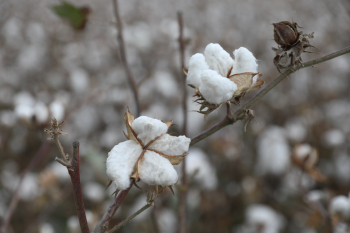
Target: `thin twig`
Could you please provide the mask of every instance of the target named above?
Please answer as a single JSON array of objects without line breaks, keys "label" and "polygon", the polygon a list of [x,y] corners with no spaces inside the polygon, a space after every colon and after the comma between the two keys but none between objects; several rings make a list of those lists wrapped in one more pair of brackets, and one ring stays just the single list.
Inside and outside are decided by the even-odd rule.
[{"label": "thin twig", "polygon": [[136,117],[140,116],[140,106],[138,96],[137,84],[131,70],[127,60],[126,49],[124,41],[123,32],[123,27],[121,18],[119,12],[118,4],[118,0],[112,0],[114,11],[115,16],[117,21],[117,29],[118,35],[117,33],[117,38],[119,45],[119,49],[122,62],[130,85],[133,92],[134,97],[136,106]]},{"label": "thin twig", "polygon": [[71,162],[71,166],[73,169],[73,171],[68,168],[70,167],[67,167],[69,174],[70,175],[73,189],[74,199],[78,216],[82,233],[90,233],[86,217],[84,204],[82,195],[80,182],[79,165],[79,143],[80,142],[77,141],[73,142],[73,156]]},{"label": "thin twig", "polygon": [[[182,110],[183,108],[183,121],[182,134],[185,135],[187,134],[187,92],[186,77],[183,71],[185,68],[185,44],[183,38],[183,21],[182,12],[178,12],[177,16],[178,20],[179,30],[179,37],[178,42],[179,40],[180,60],[181,64],[180,75],[181,78],[180,81],[182,83],[183,89]],[[186,158],[184,158],[182,162],[182,178],[181,180],[182,184],[185,188],[180,191],[179,204],[178,214],[179,220],[179,224],[178,233],[186,233],[186,209],[187,189],[187,185],[186,162]]]},{"label": "thin twig", "polygon": [[27,173],[31,171],[42,159],[47,153],[48,149],[49,151],[50,144],[48,141],[44,141],[41,146],[35,155],[32,159],[30,163],[22,173],[21,176],[20,180],[17,186],[15,191],[12,196],[13,196],[7,212],[7,214],[0,228],[0,233],[5,233],[15,211],[18,204],[20,188]]},{"label": "thin twig", "polygon": [[124,226],[135,217],[140,214],[147,209],[153,205],[151,204],[147,204],[144,206],[136,212],[129,217],[127,218],[116,226],[111,229],[108,233],[112,233],[117,231],[119,229]]},{"label": "thin twig", "polygon": [[191,146],[206,138],[227,125],[234,124],[236,121],[244,119],[244,112],[256,103],[270,91],[280,82],[291,74],[298,70],[311,66],[327,61],[350,52],[350,46],[343,49],[317,59],[312,60],[302,64],[300,64],[295,67],[291,67],[281,74],[266,86],[257,94],[253,97],[239,109],[234,113],[232,117],[227,116],[220,122],[215,125],[209,129],[203,132],[191,139]]},{"label": "thin twig", "polygon": [[103,216],[95,228],[92,233],[101,233],[105,232],[108,227],[109,222],[119,207],[121,203],[124,199],[126,195],[127,195],[133,184],[132,181],[130,185],[126,190],[124,190],[119,192],[113,203],[110,205],[108,209]]}]

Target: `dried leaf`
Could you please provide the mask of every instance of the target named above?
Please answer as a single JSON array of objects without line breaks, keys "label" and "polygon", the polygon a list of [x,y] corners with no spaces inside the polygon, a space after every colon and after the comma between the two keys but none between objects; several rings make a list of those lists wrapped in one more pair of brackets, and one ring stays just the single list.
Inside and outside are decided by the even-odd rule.
[{"label": "dried leaf", "polygon": [[255,73],[247,72],[246,73],[236,74],[229,77],[230,80],[234,82],[237,86],[237,90],[235,92],[233,97],[238,96],[247,91],[251,86],[253,82],[253,77],[259,73]]},{"label": "dried leaf", "polygon": [[164,123],[168,126],[168,130],[172,125],[173,123],[173,119],[169,121],[161,121]]},{"label": "dried leaf", "polygon": [[126,135],[124,131],[124,133],[125,137],[129,140],[132,140],[136,142],[140,142],[137,138],[137,136],[135,132],[133,130],[131,126],[134,120],[134,115],[130,113],[128,107],[127,110],[124,116],[124,120],[127,130],[128,135],[127,133]]},{"label": "dried leaf", "polygon": [[263,75],[261,74],[257,74],[259,75],[258,79],[255,84],[255,85],[251,87],[247,93],[248,94],[252,93],[253,92],[258,90],[263,87],[265,83],[264,80],[260,79],[259,78]]}]

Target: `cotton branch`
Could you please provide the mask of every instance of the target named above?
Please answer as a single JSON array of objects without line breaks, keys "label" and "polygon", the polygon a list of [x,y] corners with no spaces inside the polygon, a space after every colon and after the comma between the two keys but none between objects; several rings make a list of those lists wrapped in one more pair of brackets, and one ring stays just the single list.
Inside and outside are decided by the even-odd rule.
[{"label": "cotton branch", "polygon": [[45,129],[45,132],[50,135],[50,139],[54,140],[58,148],[63,160],[56,157],[56,161],[67,167],[67,169],[71,179],[75,204],[80,225],[81,231],[83,233],[90,233],[86,217],[84,204],[82,195],[80,182],[79,163],[79,142],[77,141],[73,142],[73,157],[69,158],[64,152],[63,148],[59,140],[59,135],[65,135],[60,129],[60,127],[64,122],[58,123],[56,119],[53,118],[51,122],[51,129]]},{"label": "cotton branch", "polygon": [[281,74],[266,86],[257,94],[246,103],[231,116],[227,114],[224,119],[209,129],[205,131],[191,139],[191,146],[206,138],[227,125],[234,124],[236,121],[244,119],[246,110],[247,110],[256,103],[270,91],[280,82],[291,74],[298,70],[311,66],[327,61],[350,52],[350,46],[343,49],[317,59],[312,60],[302,64],[300,64],[294,67],[291,67]]},{"label": "cotton branch", "polygon": [[109,222],[121,204],[125,197],[127,195],[133,184],[132,182],[129,187],[125,190],[119,192],[113,203],[110,205],[108,209],[103,216],[95,228],[92,233],[105,233],[108,228],[108,226]]},{"label": "cotton branch", "polygon": [[114,13],[117,21],[117,39],[119,44],[119,48],[120,54],[124,69],[126,74],[133,93],[136,106],[136,117],[140,116],[140,106],[138,97],[138,93],[137,84],[131,70],[127,60],[126,49],[124,41],[123,30],[122,21],[119,12],[118,4],[118,0],[113,0]]},{"label": "cotton branch", "polygon": [[[185,69],[184,65],[185,61],[184,55],[185,49],[185,44],[183,38],[183,23],[182,12],[178,12],[177,17],[178,17],[179,33],[179,37],[178,42],[179,40],[180,59],[181,65],[181,77],[180,81],[182,84],[184,93],[183,94],[182,106],[183,110],[183,123],[182,134],[185,135],[187,134],[187,93],[186,76],[183,72]],[[182,184],[185,188],[180,191],[180,196],[178,213],[179,221],[179,226],[178,233],[186,233],[186,209],[187,189],[187,185],[186,162],[186,158],[184,158],[182,162]]]},{"label": "cotton branch", "polygon": [[151,204],[147,203],[149,204],[147,204],[140,209],[129,217],[120,223],[116,226],[111,229],[108,233],[112,233],[117,231],[119,229],[124,226],[130,221],[138,215],[140,214],[147,209],[153,205]]}]

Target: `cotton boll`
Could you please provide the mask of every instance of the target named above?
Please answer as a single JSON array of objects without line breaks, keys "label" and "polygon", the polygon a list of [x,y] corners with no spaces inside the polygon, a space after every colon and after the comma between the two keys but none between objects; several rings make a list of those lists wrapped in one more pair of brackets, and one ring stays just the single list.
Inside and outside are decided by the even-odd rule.
[{"label": "cotton boll", "polygon": [[133,124],[132,122],[132,127],[135,132],[138,136],[138,137],[144,144],[145,145],[159,136],[166,133],[168,129],[167,125],[161,121],[157,119],[155,119],[145,116],[141,116],[134,120]]},{"label": "cotton boll", "polygon": [[107,163],[106,161],[107,174],[116,186],[117,189],[122,190],[127,189],[130,184],[130,177],[134,171],[134,167],[138,159],[142,152],[142,147],[136,142],[131,140],[127,140],[129,141],[122,142],[115,146],[113,148],[108,154]]},{"label": "cotton boll", "polygon": [[34,114],[34,110],[32,106],[24,105],[20,104],[22,105],[17,105],[14,110],[14,111],[18,117],[27,121],[30,121],[32,117]]},{"label": "cotton boll", "polygon": [[1,124],[5,125],[9,127],[13,127],[15,125],[16,121],[16,116],[14,112],[13,111],[3,110],[2,110],[0,117]]},{"label": "cotton boll", "polygon": [[350,205],[349,198],[344,196],[337,196],[333,198],[332,198],[330,203],[329,210],[332,215],[339,214],[340,214],[341,217],[346,220],[350,218]]},{"label": "cotton boll", "polygon": [[36,101],[33,96],[29,93],[25,91],[24,91],[15,95],[14,100],[14,104],[17,105],[23,105],[32,106],[34,105]]},{"label": "cotton boll", "polygon": [[48,120],[49,114],[49,113],[48,109],[44,103],[39,101],[39,102],[36,103],[34,107],[34,111],[37,123],[44,123]]},{"label": "cotton boll", "polygon": [[320,190],[313,190],[309,192],[308,193],[306,197],[307,201],[312,202],[319,202],[325,199],[326,196],[324,192]]},{"label": "cotton boll", "polygon": [[1,33],[5,39],[6,43],[7,46],[18,49],[22,44],[23,46],[23,37],[21,33],[23,26],[23,24],[21,20],[17,17],[11,17],[13,18],[9,18],[5,23],[2,28]]},{"label": "cotton boll", "polygon": [[176,80],[171,73],[162,71],[159,71],[154,74],[154,81],[158,91],[159,92],[164,96],[170,98],[170,97],[175,98],[177,97],[179,92],[178,87]]},{"label": "cotton boll", "polygon": [[32,173],[28,173],[24,178],[19,192],[19,198],[25,201],[31,201],[35,198],[41,193],[41,189],[39,186],[38,181],[38,177],[37,175]]},{"label": "cotton boll", "polygon": [[167,159],[152,151],[147,151],[142,159],[140,163],[139,172],[140,177],[142,181],[150,185],[156,185],[167,186],[175,184],[178,180],[178,176],[173,166],[168,159]]},{"label": "cotton boll", "polygon": [[164,209],[160,209],[157,213],[157,220],[160,232],[173,233],[177,231],[178,222],[176,212],[175,214],[173,210],[162,208]]},{"label": "cotton boll", "polygon": [[77,216],[72,216],[68,218],[67,223],[68,229],[70,233],[79,233],[80,231],[80,225],[79,220]]},{"label": "cotton boll", "polygon": [[42,66],[44,61],[45,49],[46,48],[41,45],[29,45],[31,46],[26,46],[21,52],[18,57],[18,64],[19,68],[21,68],[25,70],[32,70],[36,69],[40,70]]},{"label": "cotton boll", "polygon": [[190,176],[194,174],[195,174],[194,178],[196,182],[198,182],[204,189],[211,190],[216,189],[218,182],[215,169],[210,163],[208,159],[206,154],[201,150],[196,148],[190,150],[190,152],[186,157],[186,173],[190,175]]},{"label": "cotton boll", "polygon": [[89,182],[83,185],[83,191],[84,197],[85,197],[90,200],[95,202],[99,202],[103,200],[105,195],[105,191],[104,193],[105,188],[100,184],[95,182]]},{"label": "cotton boll", "polygon": [[337,129],[333,129],[328,131],[323,135],[323,140],[325,144],[331,147],[335,147],[340,145],[344,143],[345,141],[345,137],[343,132]]},{"label": "cotton boll", "polygon": [[227,77],[228,73],[228,72],[231,68],[234,62],[233,60],[227,52],[218,44],[211,43],[206,46],[204,53],[205,59],[205,60],[208,65],[210,69],[217,71],[221,76],[226,77]]},{"label": "cotton boll", "polygon": [[334,161],[334,171],[337,182],[345,184],[348,184],[350,181],[350,168],[349,170],[350,164],[350,158],[346,153],[342,153],[340,154],[334,158],[333,163]]},{"label": "cotton boll", "polygon": [[256,233],[260,227],[263,226],[261,231],[258,232],[265,233],[275,233],[280,232],[284,225],[284,220],[282,216],[278,213],[268,206],[264,205],[254,204],[256,205],[251,205],[247,208],[246,213],[246,222],[250,225],[254,226]]},{"label": "cotton boll", "polygon": [[55,233],[55,231],[52,225],[47,223],[44,223],[40,225],[39,229],[39,233]]},{"label": "cotton boll", "polygon": [[286,171],[290,164],[290,156],[289,147],[287,141],[285,137],[285,132],[282,128],[275,126],[271,126],[259,135],[258,142],[258,158],[257,169],[259,173],[264,174],[270,173],[271,174],[278,175],[282,174]]},{"label": "cotton boll", "polygon": [[243,47],[239,47],[241,48],[235,50],[233,53],[235,59],[231,73],[231,75],[236,74],[247,72],[249,72],[256,73],[257,71],[258,65],[254,56],[249,50]]},{"label": "cotton boll", "polygon": [[77,93],[82,93],[85,91],[87,91],[89,85],[89,81],[88,74],[82,69],[75,69],[70,72],[70,84],[73,90]]},{"label": "cotton boll", "polygon": [[188,151],[191,139],[188,138],[184,136],[177,136],[179,137],[168,135],[170,134],[164,134],[162,136],[149,146],[149,149],[153,149],[172,156],[177,155],[181,155]]},{"label": "cotton boll", "polygon": [[287,136],[291,141],[296,142],[300,142],[304,140],[307,135],[307,133],[306,126],[300,121],[302,120],[294,119],[292,120],[287,122],[286,127],[285,125]]},{"label": "cotton boll", "polygon": [[61,102],[56,100],[57,101],[54,101],[50,104],[49,109],[50,107],[51,116],[55,118],[56,118],[57,121],[62,121],[64,117],[65,113],[65,109],[62,103]]},{"label": "cotton boll", "polygon": [[32,44],[40,44],[38,45],[45,43],[46,38],[46,34],[44,29],[42,25],[39,23],[34,22],[30,22],[26,28],[26,34],[28,38]]},{"label": "cotton boll", "polygon": [[201,83],[199,87],[199,90],[202,95],[209,103],[216,104],[218,105],[231,99],[234,93],[237,89],[237,85],[233,82],[231,81],[227,78],[225,78],[220,75],[215,71],[211,70],[205,70],[201,75]]},{"label": "cotton boll", "polygon": [[205,60],[205,58],[203,54],[199,53],[197,53],[190,58],[189,63],[189,67],[187,77],[187,83],[192,85],[198,88],[199,87],[201,82],[200,77],[202,71],[209,69],[209,67]]}]

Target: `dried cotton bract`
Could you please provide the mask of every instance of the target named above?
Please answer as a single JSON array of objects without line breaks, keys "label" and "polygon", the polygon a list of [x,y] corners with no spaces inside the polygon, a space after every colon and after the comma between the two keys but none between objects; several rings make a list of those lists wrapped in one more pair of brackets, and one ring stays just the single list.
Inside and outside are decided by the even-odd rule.
[{"label": "dried cotton bract", "polygon": [[117,145],[109,152],[106,165],[107,169],[107,174],[118,190],[126,190],[130,185],[130,178],[137,182],[141,180],[150,185],[163,186],[170,186],[176,183],[178,179],[177,173],[172,165],[179,164],[186,155],[189,148],[190,139],[184,136],[177,137],[166,134],[168,128],[172,125],[172,121],[166,122],[144,116],[135,119],[128,109],[125,114],[124,119],[126,125],[127,131],[125,135],[128,140]]},{"label": "dried cotton bract", "polygon": [[189,68],[187,76],[187,83],[197,91],[195,95],[199,98],[195,101],[202,105],[199,112],[206,115],[208,114],[226,102],[233,103],[237,103],[241,97],[260,88],[264,85],[264,81],[258,78],[262,75],[257,73],[257,69],[258,65],[254,56],[248,49],[241,47],[233,52],[235,59],[234,61],[227,52],[218,44],[210,43],[205,49],[204,54],[198,53],[192,56],[189,62]]}]

